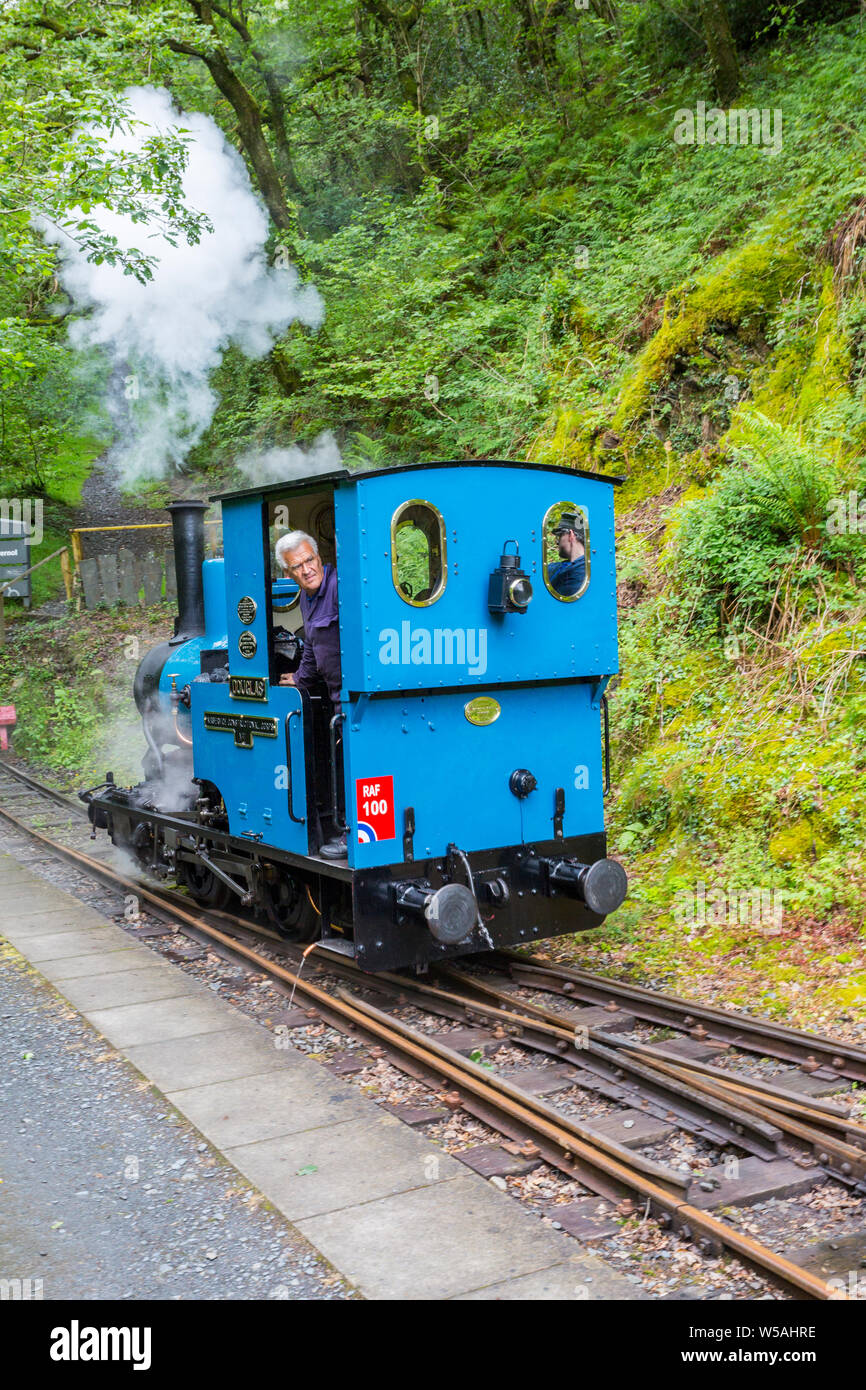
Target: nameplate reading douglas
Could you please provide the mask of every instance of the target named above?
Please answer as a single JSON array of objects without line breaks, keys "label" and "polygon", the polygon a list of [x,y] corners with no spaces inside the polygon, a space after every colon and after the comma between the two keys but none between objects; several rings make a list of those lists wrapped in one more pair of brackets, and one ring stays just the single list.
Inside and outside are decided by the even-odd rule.
[{"label": "nameplate reading douglas", "polygon": [[277,719],[268,717],[210,711],[204,713],[204,728],[211,731],[227,731],[233,733],[235,746],[243,748],[253,748],[253,736],[277,738]]}]

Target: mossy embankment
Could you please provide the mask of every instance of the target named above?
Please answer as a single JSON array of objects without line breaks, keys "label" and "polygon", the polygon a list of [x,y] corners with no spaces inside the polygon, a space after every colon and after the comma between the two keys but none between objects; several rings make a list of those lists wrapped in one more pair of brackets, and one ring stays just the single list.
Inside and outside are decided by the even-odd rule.
[{"label": "mossy embankment", "polygon": [[[845,152],[846,139],[863,125],[855,104],[843,115],[861,76],[841,60],[838,33],[803,46],[793,70],[753,69],[741,105],[779,109],[785,130],[781,153],[720,147],[674,151],[666,171],[653,160],[643,172],[647,198],[634,212],[628,252],[612,237],[599,239],[579,296],[559,298],[571,330],[550,385],[552,409],[533,446],[533,458],[622,473],[617,522],[622,674],[611,690],[615,784],[610,802],[611,844],[631,875],[629,901],[598,931],[551,948],[592,968],[611,969],[806,1025],[866,1027],[866,719],[866,175],[862,140]],[[644,255],[655,249],[656,289],[627,314],[608,312],[630,265],[636,286],[648,284]]]},{"label": "mossy embankment", "polygon": [[612,701],[617,773],[610,840],[631,873],[630,901],[599,932],[570,944],[567,953],[589,965],[625,967],[687,993],[750,1007],[806,1025],[856,1026],[866,1018],[866,866],[862,846],[866,809],[866,422],[863,254],[866,237],[865,203],[857,198],[807,253],[803,239],[751,235],[668,297],[658,328],[627,374],[616,402],[617,450],[628,457],[627,480],[617,499],[622,670]]}]

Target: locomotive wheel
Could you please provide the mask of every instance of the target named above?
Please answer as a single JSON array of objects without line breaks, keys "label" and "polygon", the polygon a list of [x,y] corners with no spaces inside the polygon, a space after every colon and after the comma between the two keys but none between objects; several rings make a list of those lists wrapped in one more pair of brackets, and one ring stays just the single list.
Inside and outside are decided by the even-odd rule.
[{"label": "locomotive wheel", "polygon": [[141,821],[135,827],[130,840],[130,846],[140,867],[148,872],[152,871],[154,855],[154,835],[152,826],[149,822]]},{"label": "locomotive wheel", "polygon": [[182,881],[196,901],[206,906],[217,909],[225,907],[232,895],[230,889],[205,866],[194,862],[183,862],[180,875]]},{"label": "locomotive wheel", "polygon": [[311,942],[319,933],[321,920],[311,902],[305,883],[283,873],[278,879],[267,884],[266,912],[269,919],[281,936],[293,942]]}]

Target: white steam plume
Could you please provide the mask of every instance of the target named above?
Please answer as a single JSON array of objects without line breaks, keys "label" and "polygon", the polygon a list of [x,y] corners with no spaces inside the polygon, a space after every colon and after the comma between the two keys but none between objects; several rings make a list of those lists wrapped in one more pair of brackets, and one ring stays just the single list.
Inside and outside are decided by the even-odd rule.
[{"label": "white steam plume", "polygon": [[335,437],[329,430],[320,434],[308,449],[297,446],[250,453],[243,456],[237,461],[237,467],[252,486],[263,486],[334,471],[340,467],[341,455]]},{"label": "white steam plume", "polygon": [[91,312],[71,323],[70,339],[77,348],[101,347],[111,355],[118,392],[112,409],[122,435],[112,453],[124,484],[161,476],[173,465],[178,467],[210,423],[217,401],[208,379],[230,343],[255,359],[264,356],[293,320],[317,328],[325,315],[321,297],[313,286],[301,286],[294,267],[268,267],[263,249],[269,230],[267,213],[253,190],[242,160],[210,118],[198,113],[177,113],[165,89],[131,88],[126,94],[132,116],[146,124],[112,138],[113,148],[133,151],[155,132],[179,126],[189,132],[188,165],[184,175],[185,201],[190,208],[208,215],[213,226],[195,246],[180,238],[176,247],[159,237],[148,244],[146,228],[99,206],[90,215],[125,248],[140,246],[159,257],[152,281],[141,283],[117,266],[91,264],[63,230],[42,223],[43,234],[59,247],[62,282],[79,309]]}]

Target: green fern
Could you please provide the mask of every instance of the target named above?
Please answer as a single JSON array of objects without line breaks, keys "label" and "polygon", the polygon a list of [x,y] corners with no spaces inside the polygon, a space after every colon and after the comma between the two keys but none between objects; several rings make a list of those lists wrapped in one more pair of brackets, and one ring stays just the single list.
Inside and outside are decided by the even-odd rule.
[{"label": "green fern", "polygon": [[799,540],[807,549],[819,549],[822,543],[828,502],[838,489],[839,481],[835,464],[817,443],[804,441],[798,431],[772,420],[760,412],[754,411],[740,419],[738,431],[738,444],[731,449],[735,459],[744,466],[742,478],[743,506],[764,517],[770,527],[785,538]]}]

